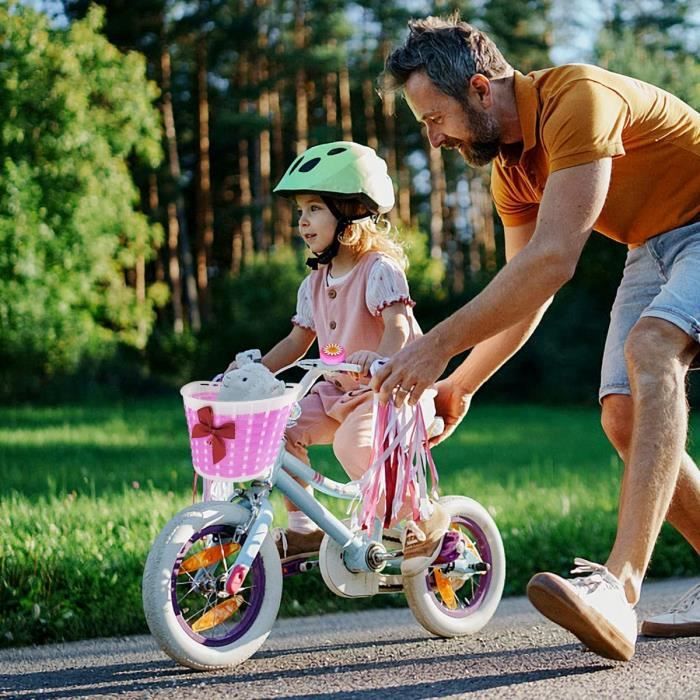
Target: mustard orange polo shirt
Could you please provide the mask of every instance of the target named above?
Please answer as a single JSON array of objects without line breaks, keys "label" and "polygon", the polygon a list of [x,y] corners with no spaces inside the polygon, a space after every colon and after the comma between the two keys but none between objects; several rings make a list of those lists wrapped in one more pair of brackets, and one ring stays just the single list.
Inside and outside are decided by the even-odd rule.
[{"label": "mustard orange polo shirt", "polygon": [[558,170],[591,162],[604,157],[612,157],[612,174],[607,200],[593,229],[611,238],[630,245],[640,244],[651,237],[686,224],[700,215],[700,114],[670,93],[646,83],[593,66],[574,64],[514,76],[515,98],[523,136],[522,149],[506,145],[494,162],[491,188],[497,211],[506,226],[516,226],[535,220],[548,175]]}]

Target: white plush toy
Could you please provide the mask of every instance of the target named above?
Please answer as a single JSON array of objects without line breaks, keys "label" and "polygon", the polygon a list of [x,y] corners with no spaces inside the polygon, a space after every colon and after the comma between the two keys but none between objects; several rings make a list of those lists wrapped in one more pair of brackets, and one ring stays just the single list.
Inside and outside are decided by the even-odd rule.
[{"label": "white plush toy", "polygon": [[282,395],[285,390],[284,382],[276,379],[271,371],[257,360],[260,356],[259,351],[246,351],[236,355],[236,369],[230,370],[223,376],[217,400],[222,401],[248,401],[273,397]]}]

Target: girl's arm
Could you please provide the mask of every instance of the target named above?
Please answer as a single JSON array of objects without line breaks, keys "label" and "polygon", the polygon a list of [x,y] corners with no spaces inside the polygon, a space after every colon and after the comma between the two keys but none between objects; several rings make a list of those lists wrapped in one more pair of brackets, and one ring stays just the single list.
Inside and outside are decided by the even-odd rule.
[{"label": "girl's arm", "polygon": [[270,351],[266,353],[262,359],[262,363],[273,372],[293,363],[305,355],[316,337],[315,332],[309,329],[294,325],[290,333],[273,347]]},{"label": "girl's arm", "polygon": [[384,324],[384,331],[376,352],[363,350],[353,353],[347,358],[347,362],[361,365],[362,369],[361,374],[369,375],[369,369],[374,360],[384,357],[392,356],[405,346],[410,337],[411,324],[406,305],[401,302],[397,302],[383,309],[381,313]]}]

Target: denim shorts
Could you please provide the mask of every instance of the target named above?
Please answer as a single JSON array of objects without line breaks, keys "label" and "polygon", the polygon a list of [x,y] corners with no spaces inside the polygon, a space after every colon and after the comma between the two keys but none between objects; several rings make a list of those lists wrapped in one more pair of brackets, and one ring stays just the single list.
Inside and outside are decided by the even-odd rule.
[{"label": "denim shorts", "polygon": [[611,312],[611,318],[603,356],[599,400],[610,394],[631,394],[624,353],[624,346],[630,330],[641,317],[661,318],[675,325],[696,341],[700,343],[700,222],[695,222],[649,239],[642,245],[631,249],[628,253],[623,274]]}]

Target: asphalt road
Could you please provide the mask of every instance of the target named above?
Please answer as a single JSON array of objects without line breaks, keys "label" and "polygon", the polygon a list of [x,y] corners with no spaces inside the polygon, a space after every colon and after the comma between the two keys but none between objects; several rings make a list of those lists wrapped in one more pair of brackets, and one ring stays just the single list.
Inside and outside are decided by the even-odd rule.
[{"label": "asphalt road", "polygon": [[[148,635],[0,651],[0,698],[256,698],[290,698],[294,697],[375,700],[472,697],[517,700],[521,698],[650,699],[700,699],[700,638],[672,640],[639,639],[635,656],[630,663],[611,662],[584,650],[576,639],[538,615],[524,597],[504,599],[494,619],[475,637],[447,640],[431,638],[413,619],[406,608],[280,620],[260,652],[235,670],[223,673],[198,673],[179,667],[163,654]],[[700,579],[647,583],[638,611],[641,615],[660,611]]]}]

